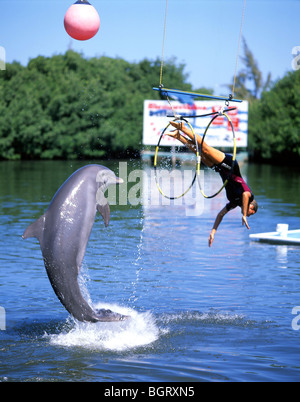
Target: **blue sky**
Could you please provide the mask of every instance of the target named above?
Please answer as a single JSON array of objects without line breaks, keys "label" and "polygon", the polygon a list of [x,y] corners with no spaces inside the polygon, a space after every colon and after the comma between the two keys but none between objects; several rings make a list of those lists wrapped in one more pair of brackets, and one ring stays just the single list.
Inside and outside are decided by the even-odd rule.
[{"label": "blue sky", "polygon": [[[39,55],[48,56],[64,53],[69,48],[82,53],[86,57],[103,56],[120,57],[132,62],[137,62],[145,58],[152,59],[161,58],[165,9],[166,0],[90,0],[91,4],[97,9],[101,22],[99,33],[91,40],[82,42],[71,39],[64,30],[63,21],[65,13],[75,0],[0,0],[0,46],[5,48],[7,62],[18,61],[26,65],[30,59]],[[244,0],[169,0],[164,58],[176,57],[178,62],[185,63],[189,79],[195,89],[203,86],[214,89],[215,94],[228,93],[223,84],[231,83],[234,73],[240,27]],[[243,29],[243,34],[249,47],[253,53],[264,76],[271,72],[273,80],[282,78],[288,71],[292,71],[292,48],[300,45],[300,0],[247,0]],[[243,65],[239,61],[238,70]]]}]

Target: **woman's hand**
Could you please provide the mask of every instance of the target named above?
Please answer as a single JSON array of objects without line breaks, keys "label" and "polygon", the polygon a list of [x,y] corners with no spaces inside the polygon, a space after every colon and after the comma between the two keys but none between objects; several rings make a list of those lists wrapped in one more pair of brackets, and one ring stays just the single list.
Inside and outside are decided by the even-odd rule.
[{"label": "woman's hand", "polygon": [[242,219],[242,226],[245,224],[247,228],[247,229],[251,229],[250,228],[247,221],[247,217],[245,216],[243,216]]},{"label": "woman's hand", "polygon": [[214,229],[213,228],[210,234],[208,242],[209,246],[210,248],[213,242],[214,238],[214,237],[216,230]]}]

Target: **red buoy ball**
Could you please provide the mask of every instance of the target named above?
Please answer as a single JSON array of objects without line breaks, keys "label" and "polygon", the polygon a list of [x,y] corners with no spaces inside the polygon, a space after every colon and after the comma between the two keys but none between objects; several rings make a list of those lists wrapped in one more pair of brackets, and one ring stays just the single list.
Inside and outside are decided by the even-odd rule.
[{"label": "red buoy ball", "polygon": [[66,32],[73,38],[82,41],[90,39],[95,36],[99,29],[100,25],[100,18],[97,11],[88,1],[84,0],[80,0],[71,5],[67,11],[64,18],[64,24]]}]

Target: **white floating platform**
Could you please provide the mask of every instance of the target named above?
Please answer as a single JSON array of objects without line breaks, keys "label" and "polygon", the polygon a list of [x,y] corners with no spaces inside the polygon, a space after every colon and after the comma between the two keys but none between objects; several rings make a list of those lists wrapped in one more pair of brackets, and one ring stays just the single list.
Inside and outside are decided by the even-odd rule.
[{"label": "white floating platform", "polygon": [[250,239],[258,241],[265,242],[281,244],[289,244],[300,245],[300,229],[292,230],[288,230],[288,225],[284,224],[278,224],[277,227],[277,231],[275,232],[271,232],[254,234],[250,234]]}]

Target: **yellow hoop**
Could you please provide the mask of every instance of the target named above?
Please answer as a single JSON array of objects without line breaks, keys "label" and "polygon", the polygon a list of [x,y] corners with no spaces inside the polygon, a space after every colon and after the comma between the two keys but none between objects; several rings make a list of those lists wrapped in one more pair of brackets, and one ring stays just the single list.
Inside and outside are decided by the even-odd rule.
[{"label": "yellow hoop", "polygon": [[[196,152],[197,162],[196,167],[196,171],[192,181],[190,185],[181,195],[172,197],[169,196],[164,193],[159,185],[159,182],[157,176],[157,159],[160,143],[166,131],[169,127],[171,123],[168,124],[162,132],[158,141],[158,143],[156,147],[154,159],[154,163],[155,179],[157,187],[159,191],[164,197],[169,199],[172,200],[178,199],[186,195],[188,192],[192,187],[197,177],[199,176],[200,172],[200,167],[201,161],[198,144],[197,142],[196,135],[190,123],[186,120],[182,118],[180,118],[181,121],[182,120],[186,122],[190,128],[193,134],[195,140]],[[179,119],[173,120],[175,121]],[[200,179],[199,182],[200,184]]]}]

